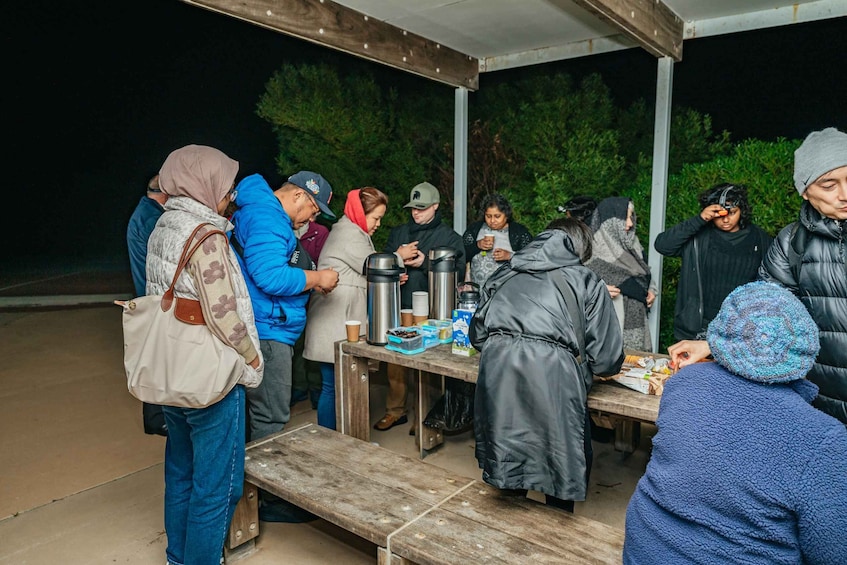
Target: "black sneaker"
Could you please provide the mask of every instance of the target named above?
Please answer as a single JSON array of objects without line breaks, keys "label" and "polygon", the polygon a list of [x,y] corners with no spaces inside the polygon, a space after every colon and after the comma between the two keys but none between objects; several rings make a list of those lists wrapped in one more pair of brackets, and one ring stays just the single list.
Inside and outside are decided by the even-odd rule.
[{"label": "black sneaker", "polygon": [[317,520],[317,516],[303,509],[284,500],[278,500],[271,502],[262,502],[259,508],[259,520],[267,522],[296,523],[310,522]]}]

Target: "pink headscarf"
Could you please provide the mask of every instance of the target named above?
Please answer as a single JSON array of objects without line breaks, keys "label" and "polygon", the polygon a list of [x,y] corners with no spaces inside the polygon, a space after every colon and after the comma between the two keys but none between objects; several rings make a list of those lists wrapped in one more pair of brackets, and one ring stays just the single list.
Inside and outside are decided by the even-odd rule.
[{"label": "pink headscarf", "polygon": [[231,189],[239,168],[239,164],[219,150],[211,147],[199,145],[188,145],[170,153],[161,167],[159,174],[159,183],[163,192],[170,196],[187,196],[203,204],[216,212],[218,204]]},{"label": "pink headscarf", "polygon": [[347,194],[344,210],[344,215],[348,217],[351,221],[357,225],[366,233],[368,233],[367,221],[360,197],[360,189],[354,189]]}]

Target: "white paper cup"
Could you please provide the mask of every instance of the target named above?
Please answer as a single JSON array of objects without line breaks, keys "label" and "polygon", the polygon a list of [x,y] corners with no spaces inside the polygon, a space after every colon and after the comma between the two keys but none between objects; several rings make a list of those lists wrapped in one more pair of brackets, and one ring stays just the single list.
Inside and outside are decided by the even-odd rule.
[{"label": "white paper cup", "polygon": [[349,320],[345,322],[346,327],[347,339],[348,342],[358,342],[360,334],[361,326],[361,322],[357,320]]},{"label": "white paper cup", "polygon": [[428,292],[424,291],[416,291],[412,293],[412,310],[413,316],[429,316],[429,301]]}]

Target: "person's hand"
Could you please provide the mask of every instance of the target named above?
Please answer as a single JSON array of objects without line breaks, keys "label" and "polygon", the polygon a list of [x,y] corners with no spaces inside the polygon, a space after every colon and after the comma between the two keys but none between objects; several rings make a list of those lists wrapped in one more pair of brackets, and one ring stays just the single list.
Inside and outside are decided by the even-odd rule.
[{"label": "person's hand", "polygon": [[317,271],[319,277],[319,283],[317,286],[322,293],[327,294],[336,288],[339,278],[338,273],[331,268],[330,268]]},{"label": "person's hand", "polygon": [[496,262],[501,262],[509,260],[511,256],[510,252],[502,248],[498,248],[493,250],[492,256]]},{"label": "person's hand", "polygon": [[257,355],[248,365],[254,369],[258,370],[260,363],[260,357]]},{"label": "person's hand", "polygon": [[425,259],[425,255],[422,251],[418,250],[416,256],[412,258],[405,260],[404,263],[407,267],[412,267],[417,268],[421,267]]},{"label": "person's hand", "polygon": [[704,221],[709,222],[719,217],[726,216],[727,212],[725,208],[718,204],[714,204],[708,206],[701,211],[700,216]]},{"label": "person's hand", "polygon": [[611,285],[606,285],[611,298],[615,298],[620,295],[620,290],[617,286]]},{"label": "person's hand", "polygon": [[646,304],[648,308],[651,308],[655,300],[656,296],[653,292],[648,290],[646,300]]},{"label": "person's hand", "polygon": [[486,236],[476,241],[477,245],[480,250],[485,251],[491,251],[494,247],[494,236]]},{"label": "person's hand", "polygon": [[404,262],[405,263],[416,258],[419,252],[418,247],[418,241],[414,241],[407,244],[403,244],[397,249],[397,253],[401,256]]},{"label": "person's hand", "polygon": [[670,357],[670,361],[669,365],[675,372],[684,367],[703,360],[707,358],[711,353],[708,343],[704,340],[683,340],[668,347],[668,353]]},{"label": "person's hand", "polygon": [[405,272],[399,275],[399,284],[401,285],[405,284],[408,280],[409,279],[409,275]]}]

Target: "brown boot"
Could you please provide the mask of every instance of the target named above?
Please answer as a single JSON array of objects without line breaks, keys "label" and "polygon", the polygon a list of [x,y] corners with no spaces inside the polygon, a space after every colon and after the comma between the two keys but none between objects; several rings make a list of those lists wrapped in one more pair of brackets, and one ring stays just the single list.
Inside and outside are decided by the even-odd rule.
[{"label": "brown boot", "polygon": [[401,425],[407,423],[408,419],[406,415],[397,416],[390,414],[386,414],[374,425],[374,429],[380,431],[386,431],[397,425]]}]

